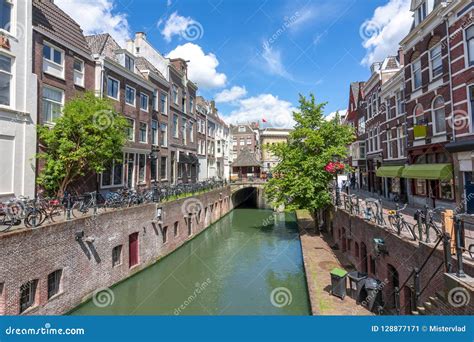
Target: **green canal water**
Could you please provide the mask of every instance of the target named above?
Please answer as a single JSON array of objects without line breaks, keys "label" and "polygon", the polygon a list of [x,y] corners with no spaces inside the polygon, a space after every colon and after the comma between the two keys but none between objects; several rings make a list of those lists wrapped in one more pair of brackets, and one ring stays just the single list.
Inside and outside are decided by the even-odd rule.
[{"label": "green canal water", "polygon": [[241,208],[234,210],[194,239],[154,265],[111,288],[112,292],[85,303],[70,313],[74,315],[310,315],[310,310],[303,266],[301,247],[294,213],[274,213],[270,210]]}]

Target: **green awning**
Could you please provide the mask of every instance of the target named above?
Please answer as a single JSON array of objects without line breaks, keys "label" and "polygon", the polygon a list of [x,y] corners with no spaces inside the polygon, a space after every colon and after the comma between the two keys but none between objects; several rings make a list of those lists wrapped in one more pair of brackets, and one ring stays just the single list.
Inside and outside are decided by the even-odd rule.
[{"label": "green awning", "polygon": [[439,180],[451,180],[453,177],[453,169],[451,164],[418,164],[414,165],[406,166],[402,172],[402,176],[401,177],[405,178],[416,179]]},{"label": "green awning", "polygon": [[397,178],[401,177],[404,166],[382,166],[377,169],[376,174],[377,177],[396,178]]}]

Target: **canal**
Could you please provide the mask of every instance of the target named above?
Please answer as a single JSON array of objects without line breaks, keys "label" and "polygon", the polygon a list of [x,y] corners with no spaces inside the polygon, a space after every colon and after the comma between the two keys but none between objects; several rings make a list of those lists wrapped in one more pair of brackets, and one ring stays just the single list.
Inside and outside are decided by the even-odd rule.
[{"label": "canal", "polygon": [[301,247],[294,213],[275,213],[271,210],[248,208],[237,208],[176,251],[145,270],[111,288],[109,292],[97,295],[95,300],[88,301],[69,314],[75,315],[310,315],[310,309],[303,266]]}]

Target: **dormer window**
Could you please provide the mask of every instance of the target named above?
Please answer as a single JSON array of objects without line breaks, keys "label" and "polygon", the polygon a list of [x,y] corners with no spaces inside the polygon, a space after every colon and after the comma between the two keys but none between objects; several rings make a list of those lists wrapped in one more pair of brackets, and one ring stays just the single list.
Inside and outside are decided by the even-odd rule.
[{"label": "dormer window", "polygon": [[239,126],[238,131],[239,132],[241,133],[246,131],[244,126]]},{"label": "dormer window", "polygon": [[2,29],[6,31],[11,31],[11,26],[10,21],[11,23],[11,18],[12,4],[10,0],[0,0],[0,9],[1,7],[0,14],[0,29]]},{"label": "dormer window", "polygon": [[418,25],[420,23],[426,18],[427,14],[427,6],[426,1],[423,1],[420,5],[416,10],[416,19]]},{"label": "dormer window", "polygon": [[134,66],[135,68],[134,59],[128,55],[125,55],[125,67],[129,70],[133,72],[134,72]]}]

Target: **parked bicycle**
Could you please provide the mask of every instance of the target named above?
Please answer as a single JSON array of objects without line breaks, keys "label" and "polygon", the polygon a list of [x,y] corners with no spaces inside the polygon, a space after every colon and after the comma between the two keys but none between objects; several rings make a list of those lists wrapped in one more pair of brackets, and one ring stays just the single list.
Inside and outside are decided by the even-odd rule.
[{"label": "parked bicycle", "polygon": [[386,225],[385,218],[384,220],[382,201],[379,199],[370,198],[365,200],[364,218],[368,221],[373,222],[380,226],[385,227]]},{"label": "parked bicycle", "polygon": [[389,210],[388,215],[388,220],[392,229],[396,230],[396,231],[399,236],[401,235],[402,231],[407,231],[414,241],[418,240],[417,239],[415,232],[415,228],[417,224],[413,225],[409,224],[405,219],[401,212],[405,210],[407,206],[407,204],[405,204],[402,208],[394,210]]}]

